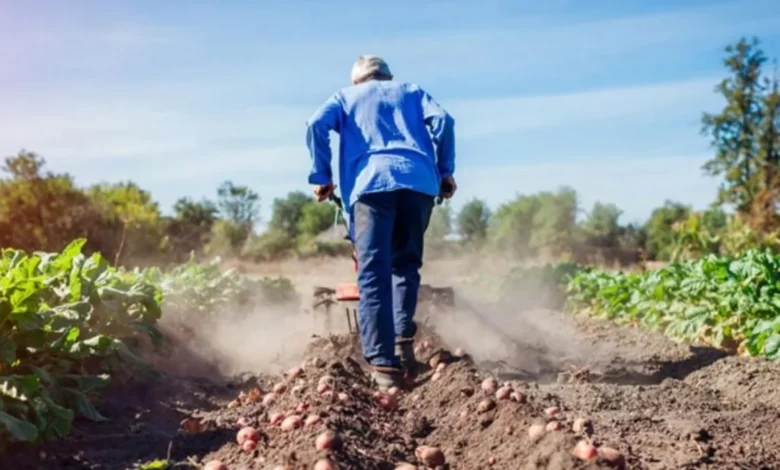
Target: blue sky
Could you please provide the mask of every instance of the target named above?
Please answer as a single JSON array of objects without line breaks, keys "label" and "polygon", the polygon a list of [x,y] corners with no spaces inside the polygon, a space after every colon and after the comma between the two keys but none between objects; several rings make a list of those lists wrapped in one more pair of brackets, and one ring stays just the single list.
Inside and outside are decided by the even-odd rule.
[{"label": "blue sky", "polygon": [[717,182],[702,175],[700,166],[711,154],[707,139],[699,134],[701,112],[722,106],[713,88],[724,75],[722,47],[744,36],[758,35],[768,56],[780,56],[780,3],[776,0],[703,1],[572,0],[522,1],[418,0],[386,2],[289,0],[284,2],[37,1],[0,0],[0,153],[8,156],[23,148],[43,154],[52,170],[70,172],[80,184],[131,179],[150,190],[166,212],[179,196],[214,197],[216,185],[227,178],[260,192],[265,220],[272,200],[292,190],[309,190],[306,181],[309,159],[304,142],[306,119],[333,91],[348,84],[350,65],[360,53],[383,55],[398,79],[417,82],[456,117],[458,194],[453,202],[456,207],[475,195],[495,206],[515,195],[568,185],[577,189],[586,210],[597,200],[616,203],[624,210],[624,221],[643,220],[654,207],[671,198],[702,208],[714,198]]}]

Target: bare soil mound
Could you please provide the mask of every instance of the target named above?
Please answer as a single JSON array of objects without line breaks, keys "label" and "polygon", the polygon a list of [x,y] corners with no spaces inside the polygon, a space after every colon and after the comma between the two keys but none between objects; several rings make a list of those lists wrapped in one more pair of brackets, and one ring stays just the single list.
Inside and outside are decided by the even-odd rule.
[{"label": "bare soil mound", "polygon": [[[106,423],[79,423],[73,437],[35,451],[18,448],[4,458],[3,468],[130,469],[140,463],[165,458],[195,467],[217,459],[232,469],[311,469],[319,459],[327,459],[337,469],[393,469],[405,461],[415,468],[466,469],[551,469],[623,468],[640,469],[763,469],[780,468],[780,455],[773,430],[780,417],[780,400],[776,385],[780,376],[780,365],[761,360],[727,357],[715,350],[678,345],[658,335],[589,320],[580,322],[581,337],[617,351],[611,360],[591,366],[561,367],[557,378],[538,382],[523,380],[485,382],[490,373],[478,369],[467,355],[455,357],[458,345],[444,345],[434,336],[419,337],[420,359],[428,363],[411,390],[392,397],[374,394],[354,344],[344,337],[314,339],[302,368],[271,375],[249,376],[223,384],[172,376],[158,383],[112,391],[98,409],[111,419]],[[255,449],[246,451],[236,442],[237,431],[243,426],[253,426],[260,435]],[[587,462],[572,455],[579,441],[589,442],[602,450],[601,456]],[[314,441],[324,431],[334,431],[341,445],[328,450],[318,450]],[[427,445],[442,451],[444,464],[424,460],[420,449]],[[607,448],[617,449],[621,456],[609,458]],[[532,437],[537,424],[542,431]]]}]

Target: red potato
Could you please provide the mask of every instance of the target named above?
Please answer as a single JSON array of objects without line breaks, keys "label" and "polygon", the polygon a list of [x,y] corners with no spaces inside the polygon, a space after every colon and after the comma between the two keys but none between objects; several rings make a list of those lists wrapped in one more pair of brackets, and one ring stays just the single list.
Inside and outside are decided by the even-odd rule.
[{"label": "red potato", "polygon": [[467,410],[462,410],[460,414],[460,418],[461,420],[465,420],[467,419],[469,414]]},{"label": "red potato", "polygon": [[511,388],[507,387],[508,386],[503,386],[497,390],[495,395],[497,400],[504,400],[509,399],[512,392]]},{"label": "red potato", "polygon": [[247,426],[238,431],[236,438],[238,444],[241,445],[247,440],[255,441],[259,440],[260,434],[255,428]]},{"label": "red potato", "polygon": [[338,400],[342,402],[348,402],[350,401],[350,397],[347,393],[341,392],[337,394],[337,396]]},{"label": "red potato", "polygon": [[526,401],[526,396],[522,393],[517,391],[513,391],[510,395],[510,399],[518,403],[525,403]]},{"label": "red potato", "polygon": [[493,399],[488,398],[483,400],[477,405],[477,411],[480,413],[484,413],[493,409],[496,407],[496,403]]},{"label": "red potato", "polygon": [[394,396],[384,393],[379,392],[374,395],[375,400],[380,407],[386,410],[393,410],[398,407],[398,403]]},{"label": "red potato", "polygon": [[296,385],[291,389],[291,393],[295,396],[299,396],[303,395],[304,390],[305,390],[303,385]]},{"label": "red potato", "polygon": [[324,375],[318,380],[318,384],[322,384],[325,383],[331,385],[335,382],[335,380],[332,376],[328,375]]},{"label": "red potato", "polygon": [[318,415],[309,415],[306,419],[304,424],[308,427],[309,426],[313,426],[319,424],[322,420],[320,416]]},{"label": "red potato", "polygon": [[548,423],[547,422],[546,429],[548,431],[558,431],[562,429],[561,423],[557,421],[552,421]]},{"label": "red potato", "polygon": [[445,369],[447,365],[446,363],[439,363],[436,367],[436,372],[438,373],[442,373]]},{"label": "red potato", "polygon": [[282,423],[285,418],[285,417],[284,413],[280,412],[274,412],[269,415],[269,423],[272,425],[277,425],[281,423]]},{"label": "red potato", "polygon": [[537,423],[530,425],[528,430],[528,434],[531,439],[535,440],[542,437],[546,432],[546,425]]},{"label": "red potato", "polygon": [[580,440],[575,446],[571,453],[580,460],[589,461],[596,459],[598,454],[596,449],[593,445],[588,442],[584,440]]},{"label": "red potato", "polygon": [[303,421],[301,417],[297,415],[293,415],[284,419],[281,424],[281,429],[284,431],[291,431],[299,428],[303,425]]},{"label": "red potato", "polygon": [[277,394],[281,394],[285,392],[287,389],[287,384],[283,383],[277,383],[273,388],[273,393]]},{"label": "red potato", "polygon": [[496,464],[496,458],[491,456],[490,458],[489,456],[488,463],[491,467],[492,466]]},{"label": "red potato", "polygon": [[294,367],[290,369],[289,368],[288,375],[290,378],[295,378],[301,376],[303,373],[303,368],[299,367]]},{"label": "red potato", "polygon": [[325,459],[321,459],[316,462],[314,466],[314,470],[335,470],[335,468],[331,462],[329,460]]},{"label": "red potato", "polygon": [[324,383],[320,382],[317,387],[317,391],[320,395],[324,395],[326,393],[331,391],[331,385],[327,383]]},{"label": "red potato", "polygon": [[341,445],[341,439],[339,435],[333,431],[327,430],[318,435],[315,441],[315,446],[316,450],[320,451],[325,450],[333,450],[338,449]]},{"label": "red potato", "polygon": [[391,396],[396,397],[400,395],[401,394],[401,390],[397,387],[394,386],[389,389],[388,388],[387,394]]},{"label": "red potato", "polygon": [[203,470],[229,470],[229,468],[224,464],[220,461],[216,460],[212,460],[212,461],[207,462],[203,468]]},{"label": "red potato", "polygon": [[254,451],[257,445],[256,441],[252,440],[245,440],[241,446],[243,450],[243,451],[248,452]]},{"label": "red potato", "polygon": [[549,407],[544,410],[545,415],[549,417],[552,417],[557,415],[560,414],[560,410],[558,407],[552,406],[554,407]]},{"label": "red potato", "polygon": [[296,407],[296,411],[297,413],[301,413],[309,408],[309,404],[306,402],[300,402]]},{"label": "red potato", "polygon": [[440,380],[442,378],[442,374],[439,372],[435,372],[431,377],[431,381],[435,382]]},{"label": "red potato", "polygon": [[415,456],[425,465],[429,467],[436,467],[444,464],[446,460],[442,451],[436,447],[428,446],[419,446],[415,452]]},{"label": "red potato", "polygon": [[492,378],[488,378],[484,379],[481,385],[482,390],[489,393],[493,393],[496,389],[498,385],[496,380]]},{"label": "red potato", "polygon": [[614,467],[620,469],[624,469],[626,464],[625,458],[623,454],[616,449],[609,447],[599,447],[597,450],[597,454],[600,459]]},{"label": "red potato", "polygon": [[262,404],[265,406],[269,406],[275,403],[276,401],[276,394],[274,393],[270,393],[266,395],[265,395],[262,400]]}]

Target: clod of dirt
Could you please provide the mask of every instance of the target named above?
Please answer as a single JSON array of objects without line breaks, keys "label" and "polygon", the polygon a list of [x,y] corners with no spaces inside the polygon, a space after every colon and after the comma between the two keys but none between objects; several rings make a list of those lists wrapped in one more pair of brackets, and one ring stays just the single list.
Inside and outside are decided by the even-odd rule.
[{"label": "clod of dirt", "polygon": [[473,396],[475,390],[471,387],[462,387],[460,390],[460,394],[465,397],[469,397]]},{"label": "clod of dirt", "polygon": [[510,399],[518,403],[525,403],[527,399],[526,400],[526,396],[522,393],[518,391],[513,391],[510,395]]},{"label": "clod of dirt", "polygon": [[452,358],[451,354],[448,352],[443,350],[436,353],[429,359],[428,363],[431,368],[436,369],[441,363],[445,364],[451,362]]},{"label": "clod of dirt", "polygon": [[417,470],[417,466],[404,462],[397,464],[394,470]]},{"label": "clod of dirt", "polygon": [[265,406],[270,406],[274,404],[276,400],[276,394],[272,392],[264,396],[262,400],[262,404]]},{"label": "clod of dirt", "polygon": [[419,446],[415,452],[415,456],[425,465],[429,467],[436,467],[444,464],[446,460],[442,451],[436,447],[428,446]]},{"label": "clod of dirt", "polygon": [[302,375],[303,373],[303,368],[299,367],[292,367],[288,372],[288,377],[292,378],[296,378]]},{"label": "clod of dirt", "polygon": [[625,458],[623,454],[616,449],[609,447],[599,447],[597,450],[598,457],[603,461],[612,467],[619,469],[624,469],[626,464]]},{"label": "clod of dirt", "polygon": [[442,375],[441,373],[437,371],[431,377],[431,381],[435,382],[439,381],[442,377]]},{"label": "clod of dirt", "polygon": [[576,418],[573,423],[572,430],[577,434],[587,434],[589,435],[593,433],[593,430],[591,421],[585,418]]},{"label": "clod of dirt", "polygon": [[220,461],[216,460],[212,460],[205,464],[205,465],[202,470],[229,470],[229,468],[224,464]]},{"label": "clod of dirt", "polygon": [[287,384],[283,383],[277,383],[273,388],[273,393],[277,394],[281,394],[285,392],[287,389]]}]

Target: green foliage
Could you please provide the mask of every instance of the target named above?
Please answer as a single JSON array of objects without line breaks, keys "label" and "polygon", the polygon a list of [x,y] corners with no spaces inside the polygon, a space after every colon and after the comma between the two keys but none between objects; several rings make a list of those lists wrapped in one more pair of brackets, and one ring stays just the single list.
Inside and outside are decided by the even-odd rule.
[{"label": "green foliage", "polygon": [[486,240],[488,226],[491,214],[487,204],[482,200],[474,198],[463,206],[456,218],[457,230],[467,243],[480,244]]},{"label": "green foliage", "polygon": [[63,437],[69,432],[74,417],[78,415],[94,421],[105,420],[90,402],[89,395],[108,384],[110,373],[116,371],[121,363],[128,363],[143,368],[141,361],[132,354],[126,345],[147,336],[156,345],[161,338],[154,325],[160,317],[161,290],[141,277],[114,269],[98,254],[87,257],[80,252],[86,241],[82,239],[70,243],[62,252],[26,254],[17,250],[3,250],[0,259],[0,433],[5,441],[9,438],[20,441],[35,442]]},{"label": "green foliage", "polygon": [[297,224],[299,235],[314,237],[330,228],[334,223],[336,216],[336,209],[334,205],[330,204],[324,204],[316,203],[312,198],[311,202],[303,206],[300,218]]},{"label": "green foliage", "polygon": [[299,225],[303,216],[304,208],[315,204],[314,199],[303,192],[297,191],[289,193],[286,198],[278,198],[274,200],[271,220],[269,224],[269,229],[286,234],[290,238],[295,239],[300,235],[301,231]]},{"label": "green foliage", "polygon": [[780,255],[752,248],[740,257],[723,257],[708,255],[698,260],[674,263],[663,269],[641,273],[612,272],[596,270],[580,271],[568,285],[568,306],[572,310],[627,324],[658,330],[675,339],[688,342],[702,342],[752,355],[780,359],[780,352],[777,348],[780,332]]},{"label": "green foliage", "polygon": [[619,219],[622,212],[615,204],[603,204],[597,201],[582,226],[583,234],[587,244],[594,246],[605,246],[609,247],[617,245],[621,230]]},{"label": "green foliage", "polygon": [[452,210],[449,204],[449,201],[445,201],[442,205],[435,206],[432,211],[428,227],[425,233],[426,243],[435,244],[444,242],[445,238],[452,233]]},{"label": "green foliage", "polygon": [[237,186],[230,181],[225,181],[219,186],[217,191],[218,195],[217,205],[224,219],[231,222],[236,225],[250,228],[258,221],[259,213],[259,206],[260,198],[258,194],[245,186]]},{"label": "green foliage", "polygon": [[652,213],[646,225],[647,235],[646,249],[649,254],[656,259],[665,260],[669,260],[673,255],[676,243],[675,225],[686,220],[689,216],[691,212],[691,207],[672,201],[666,201],[663,206],[655,209]]},{"label": "green foliage", "polygon": [[272,261],[278,260],[289,256],[295,253],[296,245],[296,240],[291,238],[283,231],[275,230],[269,230],[259,236],[252,236],[241,252],[241,257],[255,262]]}]

